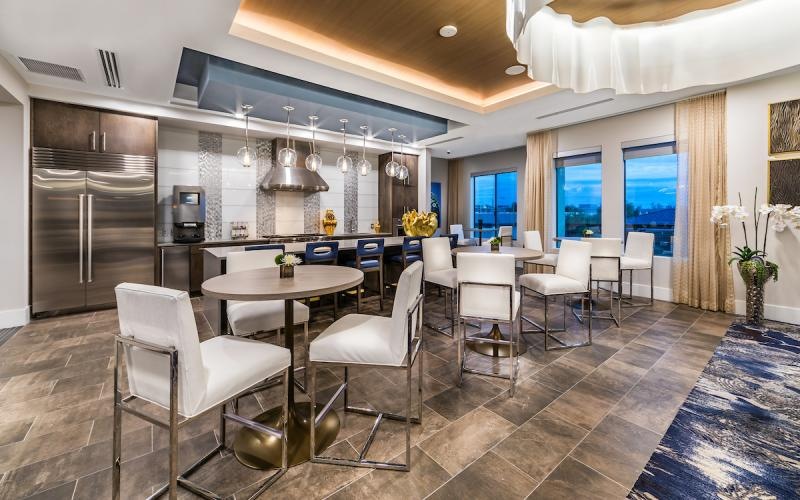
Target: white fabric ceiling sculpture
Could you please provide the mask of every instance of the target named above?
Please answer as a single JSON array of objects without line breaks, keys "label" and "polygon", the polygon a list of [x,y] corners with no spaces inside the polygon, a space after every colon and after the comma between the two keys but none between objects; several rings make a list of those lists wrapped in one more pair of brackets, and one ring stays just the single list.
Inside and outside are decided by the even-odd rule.
[{"label": "white fabric ceiling sculpture", "polygon": [[698,11],[664,22],[617,26],[604,16],[584,23],[575,23],[571,16],[558,13],[546,5],[554,0],[507,0],[506,26],[508,35],[515,47],[519,62],[528,66],[528,75],[534,80],[547,82],[579,92],[589,92],[601,89],[612,89],[619,94],[644,94],[673,91],[696,86],[730,83],[800,65],[800,0],[742,0],[724,7]]}]

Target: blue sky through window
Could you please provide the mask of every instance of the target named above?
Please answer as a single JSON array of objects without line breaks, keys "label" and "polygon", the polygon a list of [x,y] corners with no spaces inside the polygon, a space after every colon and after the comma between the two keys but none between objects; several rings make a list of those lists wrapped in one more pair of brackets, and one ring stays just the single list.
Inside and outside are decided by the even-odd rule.
[{"label": "blue sky through window", "polygon": [[585,229],[590,229],[598,236],[601,231],[602,182],[602,172],[601,163],[591,163],[582,165],[556,168],[557,226],[557,236],[580,237]]},{"label": "blue sky through window", "polygon": [[663,154],[661,155],[625,159],[625,200],[626,234],[631,231],[652,232],[655,236],[655,255],[671,256],[674,230],[677,177],[677,154]]},{"label": "blue sky through window", "polygon": [[[505,172],[503,173],[473,176],[473,224],[477,227],[481,222],[484,227],[512,226],[514,239],[516,236],[517,212],[517,172]],[[487,233],[485,237],[491,235]]]}]

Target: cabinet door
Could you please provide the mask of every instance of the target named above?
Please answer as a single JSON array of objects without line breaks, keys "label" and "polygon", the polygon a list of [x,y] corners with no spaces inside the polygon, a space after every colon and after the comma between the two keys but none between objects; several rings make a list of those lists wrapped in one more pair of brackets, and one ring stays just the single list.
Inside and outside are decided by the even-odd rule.
[{"label": "cabinet door", "polygon": [[34,100],[32,124],[33,132],[33,147],[39,147],[80,151],[97,151],[99,147],[99,117],[100,113],[96,110],[57,102],[41,100]]},{"label": "cabinet door", "polygon": [[100,116],[100,126],[99,151],[103,152],[147,156],[156,156],[157,132],[156,120],[150,118],[107,112],[102,112]]}]

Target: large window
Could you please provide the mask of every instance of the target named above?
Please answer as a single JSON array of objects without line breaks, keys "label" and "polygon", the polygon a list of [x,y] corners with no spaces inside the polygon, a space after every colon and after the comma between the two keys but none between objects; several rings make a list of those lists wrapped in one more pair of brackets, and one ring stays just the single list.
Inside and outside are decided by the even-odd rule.
[{"label": "large window", "polygon": [[655,235],[655,255],[664,256],[671,256],[674,231],[677,178],[677,156],[674,142],[624,149],[623,154],[625,166],[625,234],[631,231],[650,232]]},{"label": "large window", "polygon": [[491,228],[501,226],[512,226],[513,239],[516,239],[517,221],[517,171],[479,175],[473,175],[472,180],[473,204],[473,225]]},{"label": "large window", "polygon": [[595,236],[600,236],[601,232],[602,199],[601,186],[601,153],[596,153],[587,154],[557,158],[555,162],[556,180],[556,235],[563,237],[580,237],[586,229],[592,230]]}]

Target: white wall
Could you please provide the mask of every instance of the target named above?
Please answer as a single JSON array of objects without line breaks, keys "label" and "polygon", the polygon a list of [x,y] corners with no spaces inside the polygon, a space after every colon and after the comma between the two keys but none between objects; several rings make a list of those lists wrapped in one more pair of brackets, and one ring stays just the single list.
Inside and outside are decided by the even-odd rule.
[{"label": "white wall", "polygon": [[[789,74],[729,88],[727,94],[728,195],[730,204],[738,204],[738,192],[744,200],[752,200],[754,189],[758,187],[758,204],[765,203],[767,195],[768,147],[768,104],[800,98],[800,71]],[[768,258],[780,265],[778,282],[766,285],[765,312],[766,318],[795,323],[800,323],[800,249],[800,230],[788,228],[781,233],[769,232],[767,242]],[[744,285],[738,274],[734,272],[737,313],[744,313],[745,302]],[[744,245],[743,231],[740,225],[733,225],[733,246]],[[753,201],[744,201],[748,205]]]},{"label": "white wall", "polygon": [[[159,149],[158,153],[159,193],[158,229],[159,241],[171,241],[169,229],[172,222],[172,187],[177,184],[199,185],[198,154],[198,130],[164,127],[159,129]],[[251,239],[263,236],[257,234],[256,217],[257,168],[243,168],[235,158],[236,152],[245,144],[242,137],[222,134],[222,239],[229,239],[231,223],[235,221],[247,222]],[[343,222],[344,210],[344,188],[343,175],[334,167],[339,154],[338,150],[320,148],[323,164],[320,174],[330,186],[330,191],[320,193],[320,206],[321,212],[328,208],[333,209],[339,220]],[[373,172],[367,176],[359,176],[358,199],[358,232],[369,232],[371,224],[378,220],[378,156],[367,152],[367,159],[373,163]],[[291,234],[304,232],[303,192],[276,192],[276,233]],[[347,232],[341,222],[336,228],[337,233]]]},{"label": "white wall", "polygon": [[0,57],[0,175],[2,179],[0,186],[0,230],[3,240],[0,250],[0,266],[3,270],[3,285],[0,289],[0,328],[22,325],[29,321],[29,295],[28,194],[29,190],[28,159],[30,128],[30,103],[25,83],[4,59]]},{"label": "white wall", "polygon": [[[623,144],[628,142],[674,135],[674,104],[659,107],[562,128],[557,130],[557,151],[562,152],[573,151],[588,148],[600,147],[602,152],[602,236],[624,238],[624,178],[624,165],[622,157]],[[654,262],[654,291],[656,298],[663,300],[671,300],[670,257],[655,257]],[[649,296],[649,272],[634,273],[634,293]],[[547,237],[548,242],[552,243],[551,237]]]}]

